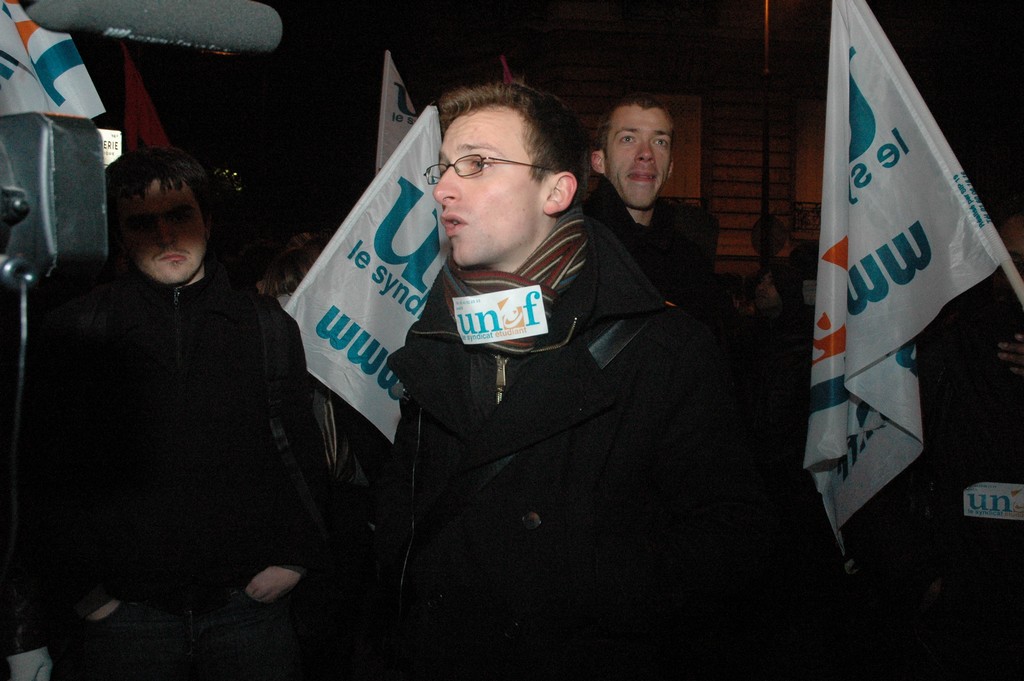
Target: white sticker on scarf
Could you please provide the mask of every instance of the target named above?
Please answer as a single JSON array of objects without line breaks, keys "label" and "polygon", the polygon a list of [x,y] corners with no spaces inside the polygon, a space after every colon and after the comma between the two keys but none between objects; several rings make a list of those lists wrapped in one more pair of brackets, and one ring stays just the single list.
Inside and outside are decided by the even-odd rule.
[{"label": "white sticker on scarf", "polygon": [[465,344],[480,344],[522,339],[547,333],[548,325],[540,285],[501,291],[493,293],[453,298],[454,314],[459,333]]},{"label": "white sticker on scarf", "polygon": [[1024,485],[1016,484],[989,482],[980,482],[965,488],[963,498],[963,510],[964,516],[1012,520],[1024,520]]}]

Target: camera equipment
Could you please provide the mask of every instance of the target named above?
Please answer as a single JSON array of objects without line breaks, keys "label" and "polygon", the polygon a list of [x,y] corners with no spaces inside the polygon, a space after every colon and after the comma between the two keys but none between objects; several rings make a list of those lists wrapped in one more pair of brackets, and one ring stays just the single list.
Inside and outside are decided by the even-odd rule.
[{"label": "camera equipment", "polygon": [[265,4],[248,0],[22,0],[21,5],[30,18],[44,28],[65,32],[83,31],[111,38],[164,44],[196,49],[240,53],[265,53],[274,51],[282,38],[282,21],[277,12]]},{"label": "camera equipment", "polygon": [[0,283],[16,290],[24,281],[31,286],[58,268],[70,276],[93,276],[102,268],[107,256],[106,198],[101,136],[89,119],[55,114],[27,113],[0,116]]}]

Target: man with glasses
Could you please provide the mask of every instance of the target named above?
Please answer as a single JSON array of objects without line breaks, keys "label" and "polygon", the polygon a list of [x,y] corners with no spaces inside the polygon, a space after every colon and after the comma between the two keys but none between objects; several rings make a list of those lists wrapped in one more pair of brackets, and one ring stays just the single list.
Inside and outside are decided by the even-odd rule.
[{"label": "man with glasses", "polygon": [[707,329],[666,305],[615,239],[581,214],[578,195],[587,178],[587,137],[576,116],[554,97],[519,84],[495,84],[452,90],[438,104],[443,134],[439,163],[426,170],[452,251],[434,284],[423,313],[389,363],[405,390],[392,459],[380,478],[376,537],[383,580],[392,598],[384,607],[402,615],[390,638],[397,661],[416,679],[674,679],[708,671],[707,632],[718,628],[763,558],[769,527],[762,490],[739,435],[719,353]]}]

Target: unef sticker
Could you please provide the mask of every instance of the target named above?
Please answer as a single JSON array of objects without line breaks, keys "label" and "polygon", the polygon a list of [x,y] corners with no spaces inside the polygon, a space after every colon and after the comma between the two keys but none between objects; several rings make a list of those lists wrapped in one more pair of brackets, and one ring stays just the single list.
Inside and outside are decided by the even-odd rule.
[{"label": "unef sticker", "polygon": [[1024,485],[1018,484],[987,482],[979,482],[965,489],[963,500],[964,515],[970,517],[978,517],[1013,520],[1024,520]]},{"label": "unef sticker", "polygon": [[465,344],[478,344],[519,339],[548,333],[548,326],[540,286],[525,287],[486,294],[453,298],[453,306],[459,334]]}]

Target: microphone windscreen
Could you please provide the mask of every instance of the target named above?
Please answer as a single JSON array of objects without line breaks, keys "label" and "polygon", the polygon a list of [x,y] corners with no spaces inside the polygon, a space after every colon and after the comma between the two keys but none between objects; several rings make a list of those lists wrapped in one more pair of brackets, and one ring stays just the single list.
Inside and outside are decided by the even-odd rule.
[{"label": "microphone windscreen", "polygon": [[110,38],[171,45],[203,50],[243,53],[264,53],[274,51],[281,40],[282,22],[276,10],[264,4],[248,0],[22,0],[21,4],[27,15],[43,28],[64,32],[80,31],[99,34]]}]

